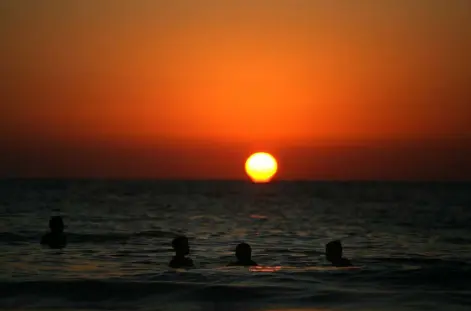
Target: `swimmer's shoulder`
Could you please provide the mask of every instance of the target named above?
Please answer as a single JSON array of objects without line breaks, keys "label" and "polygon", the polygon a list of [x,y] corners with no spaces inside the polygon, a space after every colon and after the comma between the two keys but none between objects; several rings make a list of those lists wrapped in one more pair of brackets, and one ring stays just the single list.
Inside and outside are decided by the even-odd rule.
[{"label": "swimmer's shoulder", "polygon": [[341,258],[335,265],[337,267],[352,267],[353,265],[351,261],[349,259],[345,258]]},{"label": "swimmer's shoulder", "polygon": [[173,257],[169,264],[169,267],[174,268],[181,268],[190,267],[194,267],[193,259],[185,257],[184,259]]},{"label": "swimmer's shoulder", "polygon": [[57,235],[50,233],[46,233],[41,239],[40,245],[46,245],[52,248],[64,248],[67,244],[67,239],[65,234],[63,233]]},{"label": "swimmer's shoulder", "polygon": [[229,266],[247,266],[245,267],[252,266],[258,266],[258,264],[252,260],[248,261],[250,262],[232,262],[226,265]]},{"label": "swimmer's shoulder", "polygon": [[49,233],[47,233],[43,235],[40,242],[41,245],[45,245],[49,244],[50,239],[50,235],[52,234]]}]

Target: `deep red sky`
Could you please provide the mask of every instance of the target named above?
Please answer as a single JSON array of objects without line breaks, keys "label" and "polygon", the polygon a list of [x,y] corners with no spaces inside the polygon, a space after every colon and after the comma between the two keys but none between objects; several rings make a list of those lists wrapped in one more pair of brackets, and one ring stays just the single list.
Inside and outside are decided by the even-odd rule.
[{"label": "deep red sky", "polygon": [[244,161],[251,152],[266,151],[273,153],[280,163],[279,179],[471,179],[471,2],[467,0],[301,1],[200,1],[180,0],[168,1],[82,0],[26,1],[4,0],[0,3],[0,113],[0,177],[136,177],[205,179],[218,178],[233,179],[244,178]]}]

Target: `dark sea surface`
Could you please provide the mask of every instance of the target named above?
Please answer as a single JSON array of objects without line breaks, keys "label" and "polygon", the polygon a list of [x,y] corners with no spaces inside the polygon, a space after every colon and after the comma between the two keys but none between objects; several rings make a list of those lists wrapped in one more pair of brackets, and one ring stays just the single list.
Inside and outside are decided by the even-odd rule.
[{"label": "dark sea surface", "polygon": [[[471,310],[471,183],[364,183],[280,182],[269,184],[252,184],[248,182],[203,182],[19,180],[2,180],[0,184],[0,310],[262,310],[305,310],[318,311],[341,310]],[[41,248],[38,242],[47,229],[48,220],[51,215],[64,215],[69,246],[61,251]],[[186,271],[168,269],[168,263],[172,255],[170,241],[178,234],[185,234],[190,238],[191,255],[198,268]],[[359,268],[350,270],[330,268],[323,255],[324,244],[334,239],[342,239],[345,254]],[[254,259],[265,269],[225,268],[226,264],[234,259],[234,248],[241,240],[252,244]]]}]

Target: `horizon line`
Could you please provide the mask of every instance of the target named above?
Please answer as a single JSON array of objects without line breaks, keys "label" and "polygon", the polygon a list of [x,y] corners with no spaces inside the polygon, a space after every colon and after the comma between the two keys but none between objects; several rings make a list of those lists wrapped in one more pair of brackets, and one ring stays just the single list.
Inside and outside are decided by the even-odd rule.
[{"label": "horizon line", "polygon": [[0,182],[9,181],[112,181],[124,181],[122,182],[129,181],[166,182],[232,182],[254,184],[262,185],[282,183],[471,183],[471,179],[386,179],[306,179],[277,179],[264,183],[257,183],[253,182],[249,179],[234,179],[212,178],[168,178],[146,177],[0,177]]}]

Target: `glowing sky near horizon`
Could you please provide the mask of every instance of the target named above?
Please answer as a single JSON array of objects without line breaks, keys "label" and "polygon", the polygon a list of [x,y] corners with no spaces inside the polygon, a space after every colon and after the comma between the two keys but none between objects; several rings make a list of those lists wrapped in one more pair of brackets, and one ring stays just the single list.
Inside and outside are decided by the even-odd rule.
[{"label": "glowing sky near horizon", "polygon": [[281,156],[279,178],[374,178],[446,178],[457,179],[471,177],[471,169],[464,167],[471,152],[471,88],[471,2],[467,0],[301,1],[203,1],[178,0],[170,1],[80,0],[19,1],[5,0],[0,3],[0,33],[2,40],[0,54],[0,124],[0,142],[4,151],[0,174],[7,176],[128,176],[166,178],[244,178],[243,164],[249,153],[265,151]]}]

